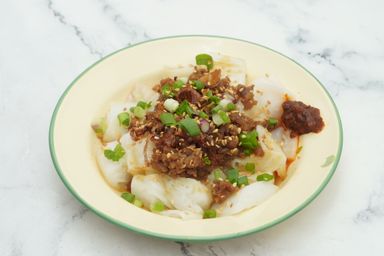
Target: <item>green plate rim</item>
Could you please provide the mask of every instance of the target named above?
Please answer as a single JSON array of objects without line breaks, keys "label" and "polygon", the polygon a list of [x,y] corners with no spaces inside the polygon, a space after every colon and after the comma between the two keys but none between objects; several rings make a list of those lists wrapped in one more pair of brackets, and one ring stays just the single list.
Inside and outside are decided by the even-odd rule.
[{"label": "green plate rim", "polygon": [[[148,40],[127,46],[112,53],[102,58],[90,66],[77,76],[66,89],[58,100],[52,115],[49,128],[49,147],[52,160],[56,171],[62,181],[66,187],[78,201],[91,210],[97,215],[106,220],[112,223],[144,235],[151,236],[174,241],[204,241],[204,242],[221,240],[238,238],[250,234],[259,232],[283,222],[303,209],[316,198],[327,185],[334,174],[342,153],[343,143],[343,130],[340,115],[336,105],[331,96],[322,83],[309,71],[295,60],[277,51],[263,45],[249,41],[225,36],[213,35],[175,35]],[[293,62],[300,67],[314,78],[322,88],[332,103],[338,120],[339,134],[339,142],[335,160],[328,175],[323,182],[312,195],[297,207],[283,216],[261,226],[241,232],[230,234],[215,236],[182,236],[168,235],[149,231],[132,226],[113,218],[96,209],[85,201],[73,188],[64,175],[57,160],[53,135],[54,135],[55,123],[57,114],[60,109],[62,102],[70,90],[82,76],[86,74],[91,69],[104,60],[120,52],[138,45],[161,40],[176,38],[187,38],[189,37],[201,37],[225,39],[233,40],[247,43],[261,47],[278,54],[283,57]]]}]

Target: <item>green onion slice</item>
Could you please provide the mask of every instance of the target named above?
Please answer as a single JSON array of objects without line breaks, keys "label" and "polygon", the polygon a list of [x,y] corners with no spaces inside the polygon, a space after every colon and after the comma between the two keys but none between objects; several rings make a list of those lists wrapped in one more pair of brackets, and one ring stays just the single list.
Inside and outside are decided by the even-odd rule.
[{"label": "green onion slice", "polygon": [[121,197],[130,203],[134,203],[135,199],[135,195],[132,194],[128,192],[125,192],[121,194]]},{"label": "green onion slice", "polygon": [[274,176],[270,174],[266,173],[265,173],[258,175],[256,179],[258,181],[269,181],[275,178],[274,177]]},{"label": "green onion slice", "polygon": [[232,103],[228,103],[226,107],[226,111],[230,112],[231,111],[235,110],[236,109],[236,105],[235,104],[231,102]]},{"label": "green onion slice", "polygon": [[254,172],[255,174],[255,163],[249,162],[247,163],[246,163],[244,168],[245,168],[246,171],[253,174]]},{"label": "green onion slice", "polygon": [[250,155],[259,145],[257,138],[258,136],[256,129],[247,133],[244,132],[240,134],[239,138],[240,142],[239,144],[244,150],[244,152],[246,155]]},{"label": "green onion slice", "polygon": [[139,101],[137,104],[138,107],[140,107],[145,110],[151,107],[152,102],[149,102]]},{"label": "green onion slice", "polygon": [[222,111],[222,107],[219,105],[215,106],[215,107],[211,109],[211,111],[213,114],[218,113],[221,109]]},{"label": "green onion slice", "polygon": [[212,209],[208,209],[204,211],[203,218],[215,218],[217,215],[216,210]]},{"label": "green onion slice", "polygon": [[205,86],[203,82],[199,80],[195,80],[193,83],[193,87],[197,90],[200,90],[204,88]]},{"label": "green onion slice", "polygon": [[178,80],[174,82],[173,87],[175,89],[180,89],[185,85],[184,81],[180,80]]},{"label": "green onion slice", "polygon": [[131,122],[130,116],[128,112],[123,112],[119,114],[118,113],[117,119],[118,117],[119,123],[122,126],[128,127],[130,124],[130,120]]},{"label": "green onion slice", "polygon": [[216,180],[224,180],[226,178],[225,175],[221,169],[218,168],[213,171],[215,181]]},{"label": "green onion slice", "polygon": [[237,181],[237,186],[239,187],[244,186],[249,184],[248,177],[246,176],[242,176],[238,178]]},{"label": "green onion slice", "polygon": [[237,169],[233,168],[227,171],[227,178],[230,183],[236,183],[238,179],[239,175],[239,171]]},{"label": "green onion slice", "polygon": [[169,98],[164,101],[164,105],[165,109],[166,109],[170,112],[175,112],[179,106],[179,102],[178,101],[171,98]]},{"label": "green onion slice", "polygon": [[208,114],[204,113],[206,112],[200,111],[199,113],[199,117],[206,119],[210,118],[209,117]]},{"label": "green onion slice", "polygon": [[142,208],[143,204],[144,203],[140,200],[136,198],[135,198],[133,202],[134,205],[140,208]]},{"label": "green onion slice", "polygon": [[179,122],[179,124],[184,131],[189,135],[192,136],[196,136],[200,135],[201,132],[199,126],[195,120],[190,118],[185,118]]},{"label": "green onion slice", "polygon": [[213,60],[212,56],[211,56],[207,54],[203,53],[204,54],[199,54],[195,56],[196,64],[199,65],[205,65],[207,68],[209,70],[213,68]]},{"label": "green onion slice", "polygon": [[162,86],[161,90],[161,94],[166,97],[173,97],[174,95],[172,91],[172,88],[170,84],[166,84]]},{"label": "green onion slice", "polygon": [[230,123],[231,120],[230,119],[226,112],[225,112],[221,110],[219,110],[218,113],[221,118],[222,119],[224,124]]},{"label": "green onion slice", "polygon": [[153,212],[160,212],[165,210],[165,208],[164,204],[160,201],[157,201],[151,205],[150,210]]},{"label": "green onion slice", "polygon": [[164,113],[160,114],[160,119],[162,123],[166,126],[169,126],[176,125],[177,122],[176,121],[173,115],[174,114],[168,113]]},{"label": "green onion slice", "polygon": [[278,122],[278,120],[274,118],[269,118],[268,120],[268,124],[272,126],[276,125]]},{"label": "green onion slice", "polygon": [[221,99],[217,96],[213,96],[209,97],[209,100],[215,104],[219,104],[219,103]]},{"label": "green onion slice", "polygon": [[135,116],[141,119],[145,117],[146,112],[142,107],[138,106],[136,106],[135,108],[134,106],[133,112],[134,116]]},{"label": "green onion slice", "polygon": [[188,101],[186,100],[184,100],[178,107],[175,112],[176,114],[181,115],[184,113],[188,114],[190,116],[194,113],[193,109],[190,106]]}]

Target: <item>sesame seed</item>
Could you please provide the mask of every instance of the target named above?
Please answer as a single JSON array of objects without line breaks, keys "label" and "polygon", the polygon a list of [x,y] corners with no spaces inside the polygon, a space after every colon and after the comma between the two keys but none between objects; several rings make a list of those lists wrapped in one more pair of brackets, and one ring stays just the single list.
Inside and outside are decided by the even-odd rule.
[{"label": "sesame seed", "polygon": [[214,133],[218,133],[218,129],[215,129],[211,132]]}]

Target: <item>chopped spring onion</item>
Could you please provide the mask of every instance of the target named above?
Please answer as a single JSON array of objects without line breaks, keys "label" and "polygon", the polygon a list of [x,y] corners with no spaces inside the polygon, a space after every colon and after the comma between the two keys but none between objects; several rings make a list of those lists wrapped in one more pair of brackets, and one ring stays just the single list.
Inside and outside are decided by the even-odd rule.
[{"label": "chopped spring onion", "polygon": [[193,87],[197,90],[200,90],[204,88],[205,86],[203,82],[199,80],[195,80],[193,83]]},{"label": "chopped spring onion", "polygon": [[242,176],[238,178],[237,181],[237,186],[239,187],[244,186],[249,184],[248,177],[246,176]]},{"label": "chopped spring onion", "polygon": [[225,98],[223,99],[219,102],[219,106],[223,107],[222,108],[222,109],[226,109],[227,105],[232,102],[231,101],[231,100]]},{"label": "chopped spring onion", "polygon": [[170,126],[178,124],[177,123],[173,115],[174,114],[168,113],[163,113],[161,114],[160,115],[160,119],[162,123],[166,126]]},{"label": "chopped spring onion", "polygon": [[106,118],[101,118],[99,122],[99,123],[94,124],[92,125],[92,129],[93,129],[96,135],[99,139],[102,139],[107,128],[107,123],[105,119]]},{"label": "chopped spring onion", "polygon": [[206,112],[200,111],[199,113],[199,117],[207,119],[208,118],[209,118],[208,114],[204,113]]},{"label": "chopped spring onion", "polygon": [[275,178],[274,177],[274,176],[270,174],[266,173],[265,173],[258,175],[256,179],[258,181],[269,181]]},{"label": "chopped spring onion", "polygon": [[219,125],[230,123],[230,121],[231,121],[229,117],[224,111],[220,110],[218,112],[212,115],[212,119],[214,123],[218,126],[221,126]]},{"label": "chopped spring onion", "polygon": [[230,183],[236,183],[239,177],[239,171],[237,169],[233,168],[227,171],[227,178]]},{"label": "chopped spring onion", "polygon": [[219,105],[215,106],[215,107],[211,109],[211,111],[213,114],[218,113],[221,109],[222,111],[222,107]]},{"label": "chopped spring onion", "polygon": [[151,107],[152,103],[153,102],[149,102],[139,101],[137,104],[138,107],[140,107],[145,110]]},{"label": "chopped spring onion", "polygon": [[259,146],[258,139],[257,141],[258,134],[256,130],[253,130],[253,131],[246,133],[245,132],[241,133],[239,137],[240,141],[239,145],[244,149],[244,153],[247,155],[249,155]]},{"label": "chopped spring onion", "polygon": [[217,210],[212,209],[208,209],[204,211],[203,218],[215,218],[217,216],[216,211]]},{"label": "chopped spring onion", "polygon": [[227,104],[226,107],[226,111],[230,112],[231,111],[235,110],[236,109],[236,105],[233,103],[231,102]]},{"label": "chopped spring onion", "polygon": [[215,125],[219,126],[223,124],[224,123],[219,114],[213,114],[212,117],[212,119]]},{"label": "chopped spring onion", "polygon": [[245,168],[246,171],[253,174],[254,172],[255,174],[255,163],[249,162],[247,163],[246,163],[244,168]]},{"label": "chopped spring onion", "polygon": [[131,122],[130,116],[128,112],[123,112],[119,114],[118,114],[117,118],[118,118],[120,125],[123,126],[128,127],[130,124],[130,120]]},{"label": "chopped spring onion", "polygon": [[125,192],[121,194],[121,197],[130,203],[134,203],[135,199],[135,195],[132,194],[128,192]]},{"label": "chopped spring onion", "polygon": [[223,180],[225,179],[225,175],[222,170],[218,168],[217,170],[216,168],[213,172],[215,180]]},{"label": "chopped spring onion", "polygon": [[134,106],[133,112],[134,116],[135,116],[141,119],[145,117],[146,111],[142,108],[138,106],[136,106],[135,108]]},{"label": "chopped spring onion", "polygon": [[176,110],[176,114],[180,115],[184,113],[188,114],[190,116],[194,113],[193,109],[190,106],[188,101],[186,100],[184,100],[178,107]]},{"label": "chopped spring onion", "polygon": [[143,202],[140,200],[136,198],[135,198],[133,202],[134,205],[140,208],[143,206]]},{"label": "chopped spring onion", "polygon": [[278,122],[278,120],[274,118],[269,118],[268,120],[268,124],[272,126],[276,125]]},{"label": "chopped spring onion", "polygon": [[173,87],[175,89],[181,89],[185,84],[185,82],[181,80],[178,80],[174,82]]},{"label": "chopped spring onion", "polygon": [[222,111],[219,111],[218,113],[221,118],[222,119],[224,124],[229,123],[230,123],[231,120],[230,119],[226,112]]},{"label": "chopped spring onion", "polygon": [[211,90],[208,90],[205,95],[208,97],[209,101],[214,103],[215,104],[219,104],[221,99],[217,96],[214,96]]},{"label": "chopped spring onion", "polygon": [[150,210],[153,212],[160,212],[165,210],[165,208],[164,204],[160,201],[157,201],[151,205]]},{"label": "chopped spring onion", "polygon": [[222,123],[223,125],[223,120],[221,118],[219,114],[213,114],[212,117],[212,119],[215,125],[220,126]]},{"label": "chopped spring onion", "polygon": [[220,102],[220,98],[217,96],[213,96],[209,97],[209,100],[215,104],[218,104]]},{"label": "chopped spring onion", "polygon": [[195,56],[196,64],[199,65],[205,65],[207,68],[209,70],[213,68],[213,60],[212,56],[202,53],[204,54],[199,54]]},{"label": "chopped spring onion", "polygon": [[141,208],[143,205],[142,201],[136,198],[134,194],[127,192],[125,192],[121,194],[121,197],[130,203],[133,204],[138,207]]},{"label": "chopped spring onion", "polygon": [[211,165],[212,162],[211,161],[208,157],[209,156],[204,156],[203,159],[202,159],[205,165]]},{"label": "chopped spring onion", "polygon": [[171,98],[169,98],[164,101],[164,105],[165,109],[172,113],[175,112],[179,105],[179,102]]},{"label": "chopped spring onion", "polygon": [[190,118],[186,118],[182,120],[179,123],[181,127],[188,135],[192,136],[196,136],[200,135],[201,132],[199,126],[195,120]]},{"label": "chopped spring onion", "polygon": [[108,159],[114,161],[118,161],[125,155],[125,151],[121,145],[119,144],[117,144],[113,150],[108,149],[104,150],[104,156]]},{"label": "chopped spring onion", "polygon": [[172,89],[171,85],[167,84],[166,84],[162,86],[161,90],[161,94],[166,97],[173,97],[174,95],[172,91]]}]

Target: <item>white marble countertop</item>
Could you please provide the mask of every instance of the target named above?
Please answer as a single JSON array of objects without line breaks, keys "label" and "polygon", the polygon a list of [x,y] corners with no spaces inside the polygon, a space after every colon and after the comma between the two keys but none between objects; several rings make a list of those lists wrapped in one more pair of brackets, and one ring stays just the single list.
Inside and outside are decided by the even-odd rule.
[{"label": "white marble countertop", "polygon": [[[0,5],[0,131],[1,137],[0,149],[0,255],[214,255],[384,255],[384,30],[383,1],[334,1],[330,0],[284,1],[202,1],[153,0],[149,1],[100,0],[37,0],[23,1],[1,0]],[[305,66],[321,80],[333,96],[340,110],[344,126],[345,143],[341,162],[331,182],[316,200],[301,212],[281,224],[257,234],[229,241],[193,244],[165,241],[140,235],[106,222],[82,206],[66,189],[55,172],[50,158],[48,146],[48,127],[52,111],[60,95],[72,80],[89,65],[111,52],[127,45],[149,39],[177,34],[214,34],[240,38],[266,45],[295,59]]]}]

